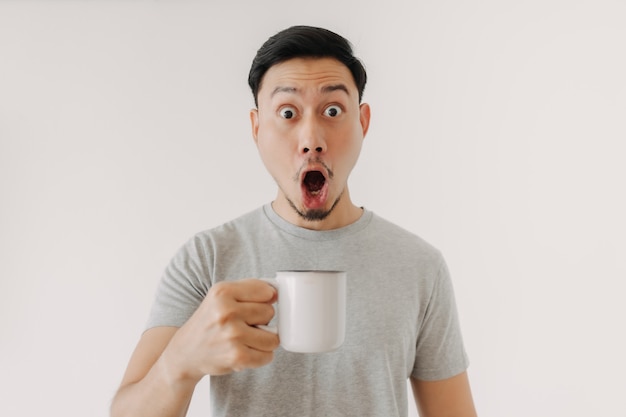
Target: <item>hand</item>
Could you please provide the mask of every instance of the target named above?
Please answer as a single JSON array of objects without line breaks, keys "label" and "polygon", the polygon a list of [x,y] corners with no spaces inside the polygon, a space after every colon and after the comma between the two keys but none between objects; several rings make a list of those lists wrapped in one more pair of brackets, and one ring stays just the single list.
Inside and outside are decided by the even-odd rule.
[{"label": "hand", "polygon": [[177,332],[163,353],[163,359],[168,364],[169,372],[173,377],[197,382],[206,375],[221,375],[249,368],[256,368],[270,363],[273,358],[273,352],[279,345],[278,335],[254,327],[254,325],[267,324],[275,314],[272,305],[277,299],[276,290],[266,282],[256,279],[247,279],[237,281],[219,283],[213,286],[195,313]]}]

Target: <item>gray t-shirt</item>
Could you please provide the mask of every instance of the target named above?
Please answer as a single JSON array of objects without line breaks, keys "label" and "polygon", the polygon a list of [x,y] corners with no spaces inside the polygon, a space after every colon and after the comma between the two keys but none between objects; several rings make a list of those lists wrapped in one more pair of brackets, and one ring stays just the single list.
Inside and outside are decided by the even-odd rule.
[{"label": "gray t-shirt", "polygon": [[408,415],[407,378],[434,380],[449,378],[466,370],[468,363],[461,336],[452,286],[446,266],[440,252],[421,239],[366,210],[357,222],[337,230],[315,231],[294,226],[278,216],[269,204],[231,222],[196,235],[177,253],[165,271],[148,322],[148,328],[158,326],[182,326],[194,312],[213,284],[221,281],[255,277],[271,277],[279,270],[345,270],[348,276],[346,337],[343,345],[334,352],[311,354],[294,353],[278,348],[272,363],[264,367],[210,378],[212,416],[273,416],[404,416]]}]

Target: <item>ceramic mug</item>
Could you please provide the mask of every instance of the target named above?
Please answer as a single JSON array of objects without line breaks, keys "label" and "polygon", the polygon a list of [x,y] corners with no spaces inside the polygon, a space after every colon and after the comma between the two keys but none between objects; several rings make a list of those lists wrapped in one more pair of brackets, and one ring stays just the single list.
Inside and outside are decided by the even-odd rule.
[{"label": "ceramic mug", "polygon": [[340,271],[330,271],[301,270],[297,271],[278,271],[275,278],[262,278],[278,290],[278,298],[275,318],[278,326],[261,326],[257,327],[279,334],[281,346],[286,350],[294,352],[309,353],[325,352],[335,350],[341,346],[345,337],[346,315],[346,295],[347,273]]}]

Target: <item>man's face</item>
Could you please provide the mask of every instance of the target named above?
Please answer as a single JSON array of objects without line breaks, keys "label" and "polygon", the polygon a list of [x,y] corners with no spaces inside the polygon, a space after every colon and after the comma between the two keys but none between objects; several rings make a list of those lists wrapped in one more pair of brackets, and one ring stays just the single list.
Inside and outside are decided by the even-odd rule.
[{"label": "man's face", "polygon": [[332,58],[296,58],[272,66],[264,75],[258,95],[258,109],[250,111],[253,135],[264,164],[278,185],[279,191],[274,207],[278,214],[295,224],[310,228],[319,229],[338,227],[353,208],[347,189],[347,180],[358,158],[369,123],[369,108],[367,104],[359,105],[358,92],[351,73],[345,65]]}]

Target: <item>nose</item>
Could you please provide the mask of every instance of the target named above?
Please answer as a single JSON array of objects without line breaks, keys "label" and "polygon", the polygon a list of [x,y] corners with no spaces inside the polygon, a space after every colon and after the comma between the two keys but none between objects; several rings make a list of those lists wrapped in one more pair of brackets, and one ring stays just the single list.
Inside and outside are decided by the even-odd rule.
[{"label": "nose", "polygon": [[[323,152],[323,148],[321,147],[316,147],[315,150],[316,152],[321,153]],[[302,149],[303,153],[307,153],[311,151],[311,149],[305,147]]]},{"label": "nose", "polygon": [[300,132],[300,150],[302,154],[321,154],[325,152],[327,147],[324,136],[323,128],[317,122],[314,117],[308,117],[302,121],[302,124]]}]

